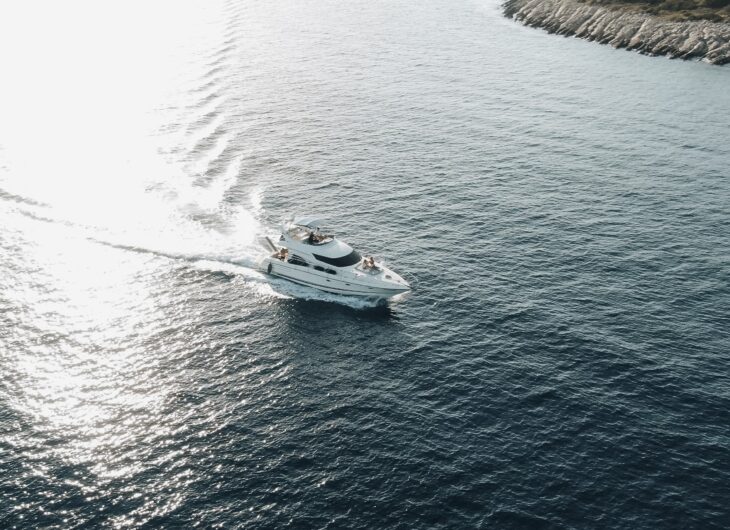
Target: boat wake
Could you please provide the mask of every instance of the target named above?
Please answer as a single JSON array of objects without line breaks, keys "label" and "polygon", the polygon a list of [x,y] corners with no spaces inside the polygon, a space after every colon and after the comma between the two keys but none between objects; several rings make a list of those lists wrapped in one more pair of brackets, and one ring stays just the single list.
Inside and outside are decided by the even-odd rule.
[{"label": "boat wake", "polygon": [[[368,309],[388,305],[384,299],[346,296],[325,292],[262,273],[258,269],[258,262],[269,252],[260,242],[262,236],[273,231],[264,220],[260,190],[254,190],[249,194],[246,206],[231,207],[228,212],[215,212],[189,201],[191,195],[185,195],[184,204],[171,200],[136,201],[135,218],[73,215],[65,215],[62,209],[3,191],[0,195],[0,203],[5,214],[19,216],[30,222],[48,224],[57,236],[70,239],[82,238],[94,243],[129,252],[148,254],[186,263],[195,269],[242,279],[245,285],[255,291],[257,295],[281,300],[296,299],[340,304],[355,309]],[[144,204],[155,212],[145,211]]]}]

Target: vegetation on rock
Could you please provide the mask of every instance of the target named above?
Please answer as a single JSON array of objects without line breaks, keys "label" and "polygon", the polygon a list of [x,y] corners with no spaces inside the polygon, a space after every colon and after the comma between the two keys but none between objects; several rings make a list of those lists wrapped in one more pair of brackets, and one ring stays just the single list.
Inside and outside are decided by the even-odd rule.
[{"label": "vegetation on rock", "polygon": [[611,8],[648,13],[673,21],[709,20],[715,22],[730,22],[730,0],[606,0],[578,0],[579,2],[594,5],[599,5]]}]

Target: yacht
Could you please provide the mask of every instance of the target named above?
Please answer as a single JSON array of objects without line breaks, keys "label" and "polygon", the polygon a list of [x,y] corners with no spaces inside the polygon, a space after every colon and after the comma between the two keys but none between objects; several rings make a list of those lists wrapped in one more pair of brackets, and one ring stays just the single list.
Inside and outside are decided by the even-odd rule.
[{"label": "yacht", "polygon": [[410,284],[400,276],[371,257],[364,257],[347,244],[336,238],[333,232],[324,228],[321,220],[309,217],[303,217],[285,221],[282,225],[281,234],[277,245],[267,236],[265,240],[272,253],[260,261],[260,269],[271,275],[284,278],[293,282],[336,294],[384,298],[389,298],[410,290]]}]

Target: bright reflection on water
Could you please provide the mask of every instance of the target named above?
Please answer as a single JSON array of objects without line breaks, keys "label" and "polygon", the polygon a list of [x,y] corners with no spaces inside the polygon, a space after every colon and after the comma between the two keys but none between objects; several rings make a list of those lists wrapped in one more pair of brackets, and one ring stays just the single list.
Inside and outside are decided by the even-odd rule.
[{"label": "bright reflection on water", "polygon": [[[3,305],[12,309],[0,335],[0,354],[8,387],[2,390],[3,406],[11,406],[16,427],[2,436],[28,466],[24,473],[52,483],[58,478],[81,493],[86,502],[93,501],[120,480],[140,476],[139,485],[122,487],[123,495],[139,499],[135,510],[109,518],[118,525],[147,519],[173,509],[183,498],[190,471],[183,469],[166,477],[171,493],[155,499],[149,494],[164,487],[148,472],[176,461],[176,450],[165,450],[180,429],[186,429],[185,416],[192,411],[171,405],[187,383],[167,376],[163,361],[171,361],[181,339],[175,325],[185,306],[171,307],[165,281],[173,264],[164,256],[231,260],[251,264],[255,254],[246,254],[259,228],[254,209],[228,207],[220,201],[238,176],[235,156],[213,185],[191,186],[189,178],[204,174],[226,144],[199,157],[190,150],[212,131],[194,126],[195,120],[213,111],[212,130],[226,119],[220,109],[223,99],[203,76],[209,67],[211,46],[220,44],[220,5],[209,2],[132,2],[111,5],[75,1],[14,3],[0,7],[0,54],[4,72],[0,93],[0,187],[4,199],[0,212],[3,248],[23,247],[22,258],[11,264],[18,272],[12,282],[2,280]],[[45,514],[63,514],[70,506],[36,499]],[[208,225],[191,221],[191,213],[209,219]],[[203,332],[190,343],[207,341]],[[250,201],[259,201],[254,190]]]}]

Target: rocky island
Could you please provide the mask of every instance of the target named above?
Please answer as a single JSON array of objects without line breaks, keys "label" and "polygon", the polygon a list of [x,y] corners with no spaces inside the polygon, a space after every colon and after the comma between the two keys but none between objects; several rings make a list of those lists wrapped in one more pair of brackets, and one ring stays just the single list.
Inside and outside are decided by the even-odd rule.
[{"label": "rocky island", "polygon": [[666,55],[674,58],[701,59],[714,64],[725,64],[730,62],[730,0],[665,0],[659,3],[617,3],[611,0],[595,1],[563,0],[507,0],[503,5],[505,15],[529,26],[543,28],[549,32],[567,36],[575,36],[651,55]]}]

